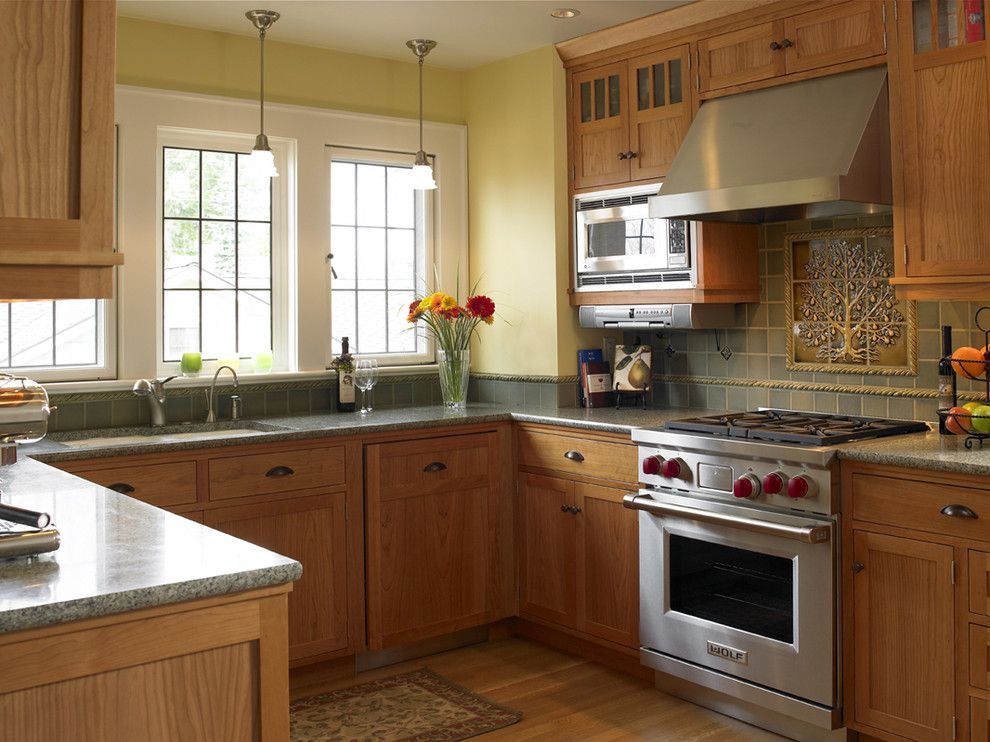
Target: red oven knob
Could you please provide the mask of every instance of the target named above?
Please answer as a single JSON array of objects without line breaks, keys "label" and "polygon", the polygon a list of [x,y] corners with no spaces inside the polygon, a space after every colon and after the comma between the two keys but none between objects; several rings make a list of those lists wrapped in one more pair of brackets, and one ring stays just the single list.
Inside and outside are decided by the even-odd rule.
[{"label": "red oven knob", "polygon": [[817,491],[817,486],[814,481],[805,475],[797,475],[789,480],[787,487],[787,495],[791,498],[798,499],[815,495]]},{"label": "red oven knob", "polygon": [[684,467],[683,462],[677,458],[669,459],[662,462],[661,471],[662,476],[669,479],[675,479],[682,478],[682,475]]},{"label": "red oven knob", "polygon": [[771,495],[781,494],[785,489],[788,482],[788,477],[781,472],[775,471],[765,476],[762,481],[762,488],[764,493]]},{"label": "red oven knob", "polygon": [[750,499],[759,495],[761,491],[761,487],[759,479],[751,473],[747,473],[736,479],[733,485],[733,493],[735,497],[743,499]]},{"label": "red oven knob", "polygon": [[644,458],[642,462],[642,471],[644,475],[650,475],[650,476],[659,474],[661,470],[661,466],[663,462],[663,458],[657,455],[652,455]]}]

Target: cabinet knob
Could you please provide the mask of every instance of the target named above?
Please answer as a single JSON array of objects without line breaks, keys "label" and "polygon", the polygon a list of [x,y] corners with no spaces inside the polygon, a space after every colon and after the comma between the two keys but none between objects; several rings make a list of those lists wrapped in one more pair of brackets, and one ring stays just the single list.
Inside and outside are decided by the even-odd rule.
[{"label": "cabinet knob", "polygon": [[627,151],[625,154],[626,159],[635,159],[638,155],[638,153],[631,151]]},{"label": "cabinet knob", "polygon": [[570,512],[570,509],[568,505],[562,503],[561,508],[560,508],[562,512],[566,513]]},{"label": "cabinet knob", "polygon": [[627,155],[625,152],[622,152],[618,153],[618,158],[619,160],[623,160],[627,159]]},{"label": "cabinet knob", "polygon": [[280,478],[294,475],[295,471],[291,468],[286,466],[276,466],[266,471],[265,476],[271,478]]},{"label": "cabinet knob", "polygon": [[784,38],[781,43],[781,47],[785,49],[790,48],[794,46],[794,42],[788,38]]},{"label": "cabinet knob", "polygon": [[446,470],[447,468],[445,464],[441,462],[432,462],[424,467],[423,471],[429,473],[440,472]]},{"label": "cabinet knob", "polygon": [[118,483],[109,484],[106,488],[122,494],[129,494],[135,492],[135,487],[127,483],[118,482]]},{"label": "cabinet knob", "polygon": [[861,572],[865,569],[865,565],[860,562],[854,562],[851,567],[852,571],[857,574]]},{"label": "cabinet knob", "polygon": [[583,462],[586,458],[579,452],[574,450],[570,450],[564,453],[564,457],[570,461],[579,462]]},{"label": "cabinet knob", "polygon": [[770,48],[772,51],[776,51],[781,49],[782,48],[783,48],[781,44],[780,43],[776,41],[772,41],[770,44]]},{"label": "cabinet knob", "polygon": [[582,508],[578,506],[572,506],[571,510],[572,514],[578,514],[582,512]]},{"label": "cabinet knob", "polygon": [[978,519],[978,515],[972,510],[966,506],[955,504],[951,504],[942,508],[940,512],[946,516],[973,520]]}]

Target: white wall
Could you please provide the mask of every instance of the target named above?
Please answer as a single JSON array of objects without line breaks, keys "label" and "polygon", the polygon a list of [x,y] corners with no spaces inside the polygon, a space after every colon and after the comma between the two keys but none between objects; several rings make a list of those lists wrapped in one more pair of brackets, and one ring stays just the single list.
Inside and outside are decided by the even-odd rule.
[{"label": "white wall", "polygon": [[[119,130],[119,247],[126,259],[119,273],[117,298],[118,332],[118,378],[126,380],[156,375],[160,293],[156,282],[161,263],[158,254],[158,127],[169,127],[251,135],[257,134],[258,104],[248,101],[117,86],[116,107]],[[330,354],[329,272],[324,258],[329,250],[329,174],[326,169],[325,146],[387,149],[411,153],[418,149],[418,129],[416,121],[284,105],[266,105],[266,133],[295,153],[295,165],[284,168],[280,177],[287,179],[290,202],[288,232],[290,247],[297,249],[295,287],[298,310],[294,323],[298,349],[295,367],[300,372],[324,370]],[[424,128],[425,148],[435,156],[435,174],[439,185],[434,202],[435,243],[441,285],[451,288],[459,267],[462,291],[466,291],[468,245],[466,131],[463,125],[426,123]]]}]

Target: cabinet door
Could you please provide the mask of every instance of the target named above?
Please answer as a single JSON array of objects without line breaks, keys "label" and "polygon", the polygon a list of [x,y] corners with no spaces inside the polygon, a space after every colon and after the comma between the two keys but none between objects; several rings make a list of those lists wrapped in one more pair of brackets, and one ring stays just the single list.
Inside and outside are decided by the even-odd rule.
[{"label": "cabinet door", "polygon": [[629,126],[630,150],[633,154],[630,163],[632,180],[655,179],[665,177],[690,125],[692,117],[691,88],[688,79],[689,45],[682,46],[633,59],[629,63],[629,99],[630,103]]},{"label": "cabinet door", "polygon": [[0,44],[0,167],[0,295],[5,299],[95,298],[112,296],[112,266],[122,261],[122,256],[113,253],[113,209],[115,4],[112,0],[66,0],[62,2],[23,1],[3,4],[6,43]]},{"label": "cabinet door", "polygon": [[495,554],[498,549],[499,473],[495,434],[480,434],[366,446],[367,590],[368,638],[370,648],[377,649],[451,632],[503,617],[495,574]]},{"label": "cabinet door", "polygon": [[[901,105],[902,172],[903,204],[896,204],[904,216],[904,240],[906,244],[906,276],[914,278],[948,276],[967,278],[990,276],[990,137],[990,46],[984,39],[984,24],[959,32],[957,19],[943,17],[945,7],[956,7],[956,3],[916,1],[901,7],[898,25],[898,64],[892,85]],[[959,14],[957,18],[982,17],[975,5],[973,13]]]},{"label": "cabinet door", "polygon": [[525,474],[519,480],[519,497],[522,514],[522,558],[520,574],[520,613],[572,628],[577,628],[578,514],[572,511],[578,506],[575,496],[574,483],[561,479]]},{"label": "cabinet door", "polygon": [[574,483],[575,498],[581,510],[578,516],[581,531],[579,541],[578,572],[580,604],[578,629],[586,633],[633,648],[639,648],[638,624],[639,616],[639,576],[638,529],[636,512],[625,508],[621,503],[626,491],[580,483]]},{"label": "cabinet door", "polygon": [[571,140],[574,187],[578,189],[628,182],[630,178],[629,144],[627,86],[626,79],[627,67],[625,62],[577,73],[572,76],[571,97]]},{"label": "cabinet door", "polygon": [[970,734],[969,738],[970,742],[986,742],[990,741],[990,700],[980,697],[974,696],[970,696],[969,700],[970,708]]},{"label": "cabinet door", "polygon": [[782,21],[764,23],[702,39],[698,42],[699,60],[700,90],[704,92],[765,79],[784,74],[785,66],[784,48],[781,44],[783,37]]},{"label": "cabinet door", "polygon": [[290,661],[346,649],[349,645],[348,616],[348,546],[345,512],[345,493],[310,495],[291,499],[205,511],[206,525],[299,561],[304,572],[288,595],[289,651]]},{"label": "cabinet door", "polygon": [[859,531],[854,532],[854,560],[864,567],[854,577],[853,631],[854,635],[854,718],[858,722],[920,742],[952,739],[953,727],[954,606],[952,580],[953,549],[949,546]]},{"label": "cabinet door", "polygon": [[784,28],[785,68],[787,74],[808,70],[879,55],[885,53],[883,2],[876,0],[852,0],[794,16],[784,19]]}]

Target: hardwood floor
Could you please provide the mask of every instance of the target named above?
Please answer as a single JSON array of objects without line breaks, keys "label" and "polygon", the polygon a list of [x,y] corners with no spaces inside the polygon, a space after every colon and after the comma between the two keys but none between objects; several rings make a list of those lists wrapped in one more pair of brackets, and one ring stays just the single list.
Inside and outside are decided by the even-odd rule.
[{"label": "hardwood floor", "polygon": [[543,740],[604,741],[623,740],[733,742],[739,741],[766,742],[784,739],[657,691],[650,684],[582,659],[524,639],[513,638],[463,648],[335,680],[321,680],[312,673],[293,675],[292,699],[300,698],[404,672],[424,666],[497,703],[522,711],[525,717],[518,724],[477,738],[492,742],[503,740]]}]

